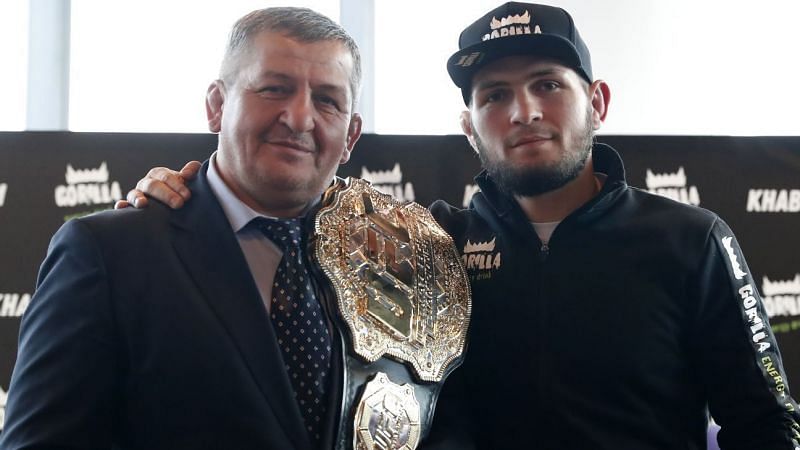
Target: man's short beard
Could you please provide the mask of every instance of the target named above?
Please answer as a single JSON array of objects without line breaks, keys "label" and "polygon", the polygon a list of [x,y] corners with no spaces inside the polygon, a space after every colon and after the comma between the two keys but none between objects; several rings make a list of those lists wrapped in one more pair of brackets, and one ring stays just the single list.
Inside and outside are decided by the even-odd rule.
[{"label": "man's short beard", "polygon": [[594,133],[590,108],[587,112],[580,140],[577,149],[566,149],[562,159],[554,164],[531,167],[515,167],[511,161],[505,160],[494,160],[487,156],[488,152],[479,136],[475,134],[475,142],[482,165],[500,188],[509,194],[526,197],[540,195],[560,188],[576,178],[584,168],[588,159],[593,141]]}]

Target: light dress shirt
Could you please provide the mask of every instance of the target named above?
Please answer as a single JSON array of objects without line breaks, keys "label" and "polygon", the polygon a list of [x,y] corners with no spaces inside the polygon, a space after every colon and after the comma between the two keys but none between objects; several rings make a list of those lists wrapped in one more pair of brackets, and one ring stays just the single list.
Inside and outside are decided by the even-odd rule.
[{"label": "light dress shirt", "polygon": [[[270,311],[272,286],[277,268],[282,258],[282,250],[262,233],[257,227],[247,226],[253,218],[262,217],[274,218],[258,213],[240,200],[222,179],[216,167],[216,151],[210,158],[207,176],[210,187],[220,204],[235,234],[267,311]],[[214,245],[213,241],[207,245]]]}]

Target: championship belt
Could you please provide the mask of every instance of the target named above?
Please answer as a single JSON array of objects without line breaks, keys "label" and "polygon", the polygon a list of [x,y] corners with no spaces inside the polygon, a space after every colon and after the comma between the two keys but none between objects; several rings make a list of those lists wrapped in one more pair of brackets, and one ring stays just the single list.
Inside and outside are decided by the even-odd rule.
[{"label": "championship belt", "polygon": [[367,181],[349,178],[338,181],[324,194],[321,207],[315,218],[314,242],[315,260],[330,282],[335,294],[334,318],[341,325],[344,362],[342,405],[336,448],[342,450],[413,450],[430,429],[436,400],[444,380],[462,361],[471,310],[470,288],[465,271],[452,240],[435,221],[427,209],[413,202],[401,202],[374,189]]}]

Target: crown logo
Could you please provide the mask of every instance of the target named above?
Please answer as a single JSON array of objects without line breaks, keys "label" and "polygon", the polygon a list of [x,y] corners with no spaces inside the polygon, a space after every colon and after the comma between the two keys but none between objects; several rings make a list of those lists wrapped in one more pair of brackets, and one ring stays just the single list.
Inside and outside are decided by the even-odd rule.
[{"label": "crown logo", "polygon": [[732,243],[732,236],[726,236],[721,239],[723,245],[729,257],[732,269],[737,280],[740,280],[745,277],[747,273],[743,271],[733,248]]},{"label": "crown logo", "polygon": [[89,183],[94,182],[100,183],[107,182],[109,178],[109,175],[106,162],[104,162],[96,169],[75,170],[70,164],[67,165],[66,174],[65,176],[67,184]]},{"label": "crown logo", "polygon": [[369,181],[374,184],[383,184],[402,183],[402,174],[399,163],[396,162],[392,170],[382,171],[369,171],[366,167],[362,166],[361,178]]},{"label": "crown logo", "polygon": [[496,237],[491,240],[492,241],[484,242],[473,243],[468,239],[464,248],[464,253],[488,252],[492,252],[495,248],[495,243]]},{"label": "crown logo", "polygon": [[770,281],[765,275],[763,278],[762,289],[764,296],[785,295],[787,294],[792,295],[796,295],[800,294],[800,274],[797,274],[793,280],[783,281]]},{"label": "crown logo", "polygon": [[531,18],[529,11],[526,10],[524,14],[510,15],[500,20],[498,20],[495,16],[490,23],[491,30],[496,30],[503,27],[516,24],[525,25],[530,24]]},{"label": "crown logo", "polygon": [[646,184],[649,189],[654,189],[666,187],[685,187],[687,182],[684,169],[681,165],[676,173],[672,174],[668,173],[660,174],[655,174],[649,168],[646,173]]}]

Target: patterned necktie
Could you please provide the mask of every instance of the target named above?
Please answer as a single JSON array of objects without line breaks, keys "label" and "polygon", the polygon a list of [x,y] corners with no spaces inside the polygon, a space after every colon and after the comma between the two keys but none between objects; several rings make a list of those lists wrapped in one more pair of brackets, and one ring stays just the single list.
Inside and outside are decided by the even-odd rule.
[{"label": "patterned necktie", "polygon": [[309,272],[304,262],[303,233],[300,219],[262,219],[258,220],[260,230],[284,252],[275,275],[270,308],[270,315],[290,380],[312,442],[319,445],[327,404],[327,387],[330,370],[331,339],[323,312],[312,286]]}]

